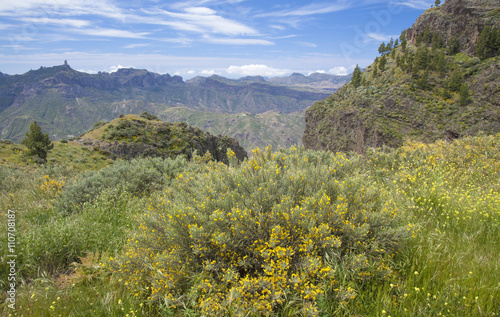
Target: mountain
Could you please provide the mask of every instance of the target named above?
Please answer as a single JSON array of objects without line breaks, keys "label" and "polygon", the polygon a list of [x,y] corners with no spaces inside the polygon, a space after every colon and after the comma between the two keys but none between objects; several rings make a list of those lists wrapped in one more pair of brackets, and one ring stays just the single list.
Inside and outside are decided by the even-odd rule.
[{"label": "mountain", "polygon": [[384,146],[399,147],[406,141],[416,141],[431,142],[442,139],[449,140],[482,133],[493,134],[500,132],[500,59],[500,12],[497,1],[449,0],[444,4],[425,11],[411,28],[401,35],[401,42],[384,44],[381,56],[370,66],[334,94],[310,107],[306,113],[306,126],[303,138],[305,149],[365,152],[367,148]]},{"label": "mountain", "polygon": [[296,88],[317,90],[320,89],[325,91],[331,93],[335,91],[351,79],[351,75],[342,76],[340,75],[332,75],[320,73],[313,73],[307,76],[297,73],[293,73],[292,75],[285,77],[276,77],[268,79],[267,82],[277,85],[282,85]]},{"label": "mountain", "polygon": [[139,114],[144,111],[157,114],[171,107],[184,107],[212,113],[249,113],[256,114],[273,111],[287,115],[307,108],[315,102],[329,96],[323,89],[306,89],[275,85],[256,77],[247,77],[240,80],[232,80],[216,75],[206,78],[196,78],[186,82],[179,76],[162,75],[139,69],[120,69],[113,73],[89,74],[73,70],[65,60],[63,65],[32,70],[22,75],[0,77],[0,138],[21,141],[30,124],[34,119],[52,139],[68,138],[79,135],[88,130],[97,121],[108,121],[122,114]]},{"label": "mountain", "polygon": [[293,145],[299,146],[302,145],[302,137],[305,127],[304,110],[288,114],[285,114],[274,111],[269,111],[257,114],[247,113],[239,113],[235,114],[206,112],[185,107],[172,107],[165,109],[158,113],[159,118],[167,122],[185,122],[192,126],[215,135],[224,135],[238,140],[241,145],[248,151],[258,147],[263,149],[270,144],[274,149],[283,148],[288,148]]},{"label": "mountain", "polygon": [[84,145],[114,158],[130,159],[140,157],[175,157],[179,155],[185,155],[190,159],[196,150],[201,157],[208,151],[215,160],[228,163],[227,151],[228,147],[234,152],[237,159],[242,160],[248,155],[235,139],[223,136],[215,136],[196,128],[191,127],[184,123],[170,123],[162,122],[154,115],[144,112],[141,116],[133,115],[123,115],[109,122],[99,122],[95,124],[92,130],[81,136],[79,142]]}]

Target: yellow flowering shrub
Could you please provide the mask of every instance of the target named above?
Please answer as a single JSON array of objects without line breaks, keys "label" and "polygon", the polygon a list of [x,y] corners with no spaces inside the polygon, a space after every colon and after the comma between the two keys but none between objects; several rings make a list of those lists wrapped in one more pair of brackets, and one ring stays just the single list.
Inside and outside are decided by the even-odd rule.
[{"label": "yellow flowering shrub", "polygon": [[[110,265],[115,277],[139,297],[156,305],[175,310],[193,310],[205,316],[274,315],[287,313],[316,316],[319,312],[318,301],[346,302],[356,297],[356,290],[347,287],[337,288],[337,275],[341,271],[349,272],[356,280],[386,279],[391,273],[388,260],[395,251],[407,231],[398,225],[395,208],[365,176],[356,172],[355,163],[341,154],[321,153],[293,149],[273,153],[269,147],[265,151],[254,150],[251,158],[239,164],[225,165],[213,162],[193,172],[188,168],[172,182],[163,194],[152,197],[148,212],[142,217],[139,231],[129,239],[125,255],[112,261]],[[199,164],[196,159],[190,165]]]}]

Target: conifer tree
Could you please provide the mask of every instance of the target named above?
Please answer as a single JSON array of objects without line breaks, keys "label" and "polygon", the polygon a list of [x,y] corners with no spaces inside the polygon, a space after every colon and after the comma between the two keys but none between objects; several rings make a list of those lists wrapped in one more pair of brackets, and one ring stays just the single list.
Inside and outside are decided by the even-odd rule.
[{"label": "conifer tree", "polygon": [[48,151],[52,149],[53,145],[49,138],[47,133],[43,134],[40,125],[39,127],[35,120],[30,126],[30,132],[26,133],[26,137],[20,142],[27,147],[30,151],[30,155],[37,155],[41,160],[46,161]]},{"label": "conifer tree", "polygon": [[358,65],[356,65],[356,67],[354,70],[351,81],[353,86],[356,88],[360,86],[362,81],[361,71]]},{"label": "conifer tree", "polygon": [[430,29],[429,25],[427,25],[424,32],[422,39],[423,43],[427,44],[430,43],[431,37]]},{"label": "conifer tree", "polygon": [[448,53],[449,55],[453,55],[457,54],[460,50],[460,45],[459,41],[458,36],[454,36],[449,42],[448,49]]},{"label": "conifer tree", "polygon": [[385,67],[387,62],[387,59],[385,55],[384,55],[380,58],[379,63],[379,68],[381,72],[384,72],[385,71]]},{"label": "conifer tree", "polygon": [[460,88],[459,95],[459,101],[460,105],[464,106],[468,104],[470,101],[470,97],[469,86],[465,83],[463,83]]},{"label": "conifer tree", "polygon": [[491,33],[491,27],[487,25],[482,29],[476,45],[476,54],[479,58],[483,59],[487,57],[489,52],[489,45]]},{"label": "conifer tree", "polygon": [[440,0],[436,0],[435,3],[435,5],[436,7],[440,6],[441,2]]}]

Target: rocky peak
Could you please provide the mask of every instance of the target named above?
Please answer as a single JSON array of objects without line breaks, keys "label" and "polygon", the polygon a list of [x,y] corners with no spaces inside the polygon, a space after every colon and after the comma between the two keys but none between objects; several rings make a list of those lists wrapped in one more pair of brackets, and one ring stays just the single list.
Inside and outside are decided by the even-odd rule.
[{"label": "rocky peak", "polygon": [[445,43],[447,43],[454,38],[458,39],[461,52],[470,56],[474,56],[477,41],[482,30],[485,25],[500,26],[500,6],[498,0],[447,0],[443,5],[429,9],[419,17],[411,28],[407,30],[406,36],[409,43],[415,44],[419,35],[423,35],[427,27],[429,27],[430,32],[439,32]]}]

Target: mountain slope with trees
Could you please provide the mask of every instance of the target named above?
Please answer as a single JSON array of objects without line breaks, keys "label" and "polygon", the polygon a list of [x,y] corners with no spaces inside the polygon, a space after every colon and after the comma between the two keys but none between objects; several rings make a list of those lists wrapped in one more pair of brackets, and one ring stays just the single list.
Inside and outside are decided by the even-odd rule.
[{"label": "mountain slope with trees", "polygon": [[[379,49],[380,56],[363,73],[353,76],[353,80],[328,98],[318,102],[306,112],[306,127],[303,139],[304,146],[309,149],[365,152],[368,147],[392,146],[397,147],[410,140],[428,142],[443,139],[449,140],[469,135],[475,135],[483,132],[487,134],[500,132],[500,64],[498,38],[500,15],[498,9],[491,1],[481,2],[470,0],[465,1],[449,0],[443,5],[429,9],[420,17],[411,29],[403,32],[400,38],[381,45]],[[450,23],[450,12],[461,15],[453,17],[453,21],[461,21],[461,29]],[[467,37],[474,28],[478,36],[470,38],[476,43],[470,44]]]}]

